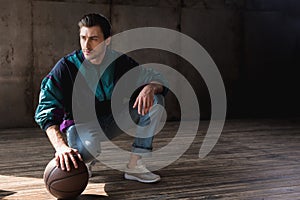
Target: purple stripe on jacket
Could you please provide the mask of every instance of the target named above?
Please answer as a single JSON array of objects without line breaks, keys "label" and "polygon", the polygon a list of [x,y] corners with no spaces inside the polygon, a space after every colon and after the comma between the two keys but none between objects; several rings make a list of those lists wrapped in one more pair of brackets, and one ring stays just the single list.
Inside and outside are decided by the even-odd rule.
[{"label": "purple stripe on jacket", "polygon": [[60,125],[60,131],[64,133],[65,131],[66,133],[67,128],[68,128],[76,123],[74,123],[74,120],[64,120]]},{"label": "purple stripe on jacket", "polygon": [[55,79],[52,75],[47,75],[46,77],[50,79],[57,88],[62,91],[62,87],[61,86]]}]

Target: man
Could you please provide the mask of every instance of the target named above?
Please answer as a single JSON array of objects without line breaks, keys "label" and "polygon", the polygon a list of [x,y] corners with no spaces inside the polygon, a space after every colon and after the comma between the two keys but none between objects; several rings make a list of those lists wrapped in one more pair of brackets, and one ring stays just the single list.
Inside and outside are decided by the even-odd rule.
[{"label": "man", "polygon": [[[95,105],[97,116],[97,121],[101,126],[107,138],[111,139],[121,133],[113,118],[110,104],[113,89],[117,82],[126,72],[135,67],[140,67],[134,60],[125,55],[120,55],[119,53],[108,48],[111,38],[111,26],[108,20],[103,16],[99,14],[87,14],[79,21],[81,50],[78,50],[62,58],[42,81],[39,102],[36,111],[35,120],[46,133],[56,152],[55,155],[57,166],[64,170],[70,171],[72,165],[77,168],[76,156],[81,160],[86,162],[93,162],[100,153],[101,134],[95,131],[96,129],[88,118],[75,124],[72,111],[72,95],[74,83],[77,75],[82,75],[86,80],[88,86],[90,79],[88,74],[102,73],[100,80],[98,80],[97,90],[81,90],[82,94],[78,95],[84,98],[86,94],[92,91],[95,98]],[[152,183],[160,180],[160,176],[153,173],[146,168],[141,159],[143,154],[151,151],[153,137],[162,115],[161,109],[153,109],[159,105],[163,105],[163,95],[166,93],[167,89],[161,85],[162,81],[161,75],[153,71],[147,73],[147,82],[141,83],[136,95],[132,95],[129,111],[136,123],[141,127],[149,125],[151,114],[151,126],[155,126],[144,132],[138,129],[132,147],[132,152],[128,163],[125,168],[125,179],[134,180],[146,183]],[[85,104],[78,107],[85,113]],[[108,67],[104,65],[110,63]],[[67,141],[64,140],[66,135]]]}]

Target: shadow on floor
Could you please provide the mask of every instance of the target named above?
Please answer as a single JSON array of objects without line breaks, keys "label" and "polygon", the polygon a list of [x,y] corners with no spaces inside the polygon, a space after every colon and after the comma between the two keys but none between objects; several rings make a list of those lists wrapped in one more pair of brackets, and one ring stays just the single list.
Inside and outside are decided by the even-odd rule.
[{"label": "shadow on floor", "polygon": [[16,192],[1,190],[0,191],[0,199],[3,199],[5,197],[16,193]]}]

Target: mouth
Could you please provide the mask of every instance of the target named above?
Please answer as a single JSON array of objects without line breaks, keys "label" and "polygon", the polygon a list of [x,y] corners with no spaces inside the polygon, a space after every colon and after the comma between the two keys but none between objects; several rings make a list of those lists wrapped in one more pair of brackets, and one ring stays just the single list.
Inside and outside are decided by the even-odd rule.
[{"label": "mouth", "polygon": [[90,55],[92,52],[92,50],[85,49],[84,51],[83,49],[83,53],[86,55]]}]

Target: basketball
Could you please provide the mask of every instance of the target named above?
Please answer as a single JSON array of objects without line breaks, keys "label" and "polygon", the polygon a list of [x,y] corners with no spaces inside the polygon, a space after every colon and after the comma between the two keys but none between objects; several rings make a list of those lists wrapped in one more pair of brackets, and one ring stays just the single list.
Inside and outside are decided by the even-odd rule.
[{"label": "basketball", "polygon": [[70,171],[64,171],[57,167],[56,164],[55,159],[52,159],[48,164],[45,169],[43,178],[47,189],[52,195],[59,199],[67,199],[74,198],[80,195],[85,189],[88,183],[88,181],[89,177],[87,168],[84,162],[80,161],[77,159],[78,166],[77,170],[73,165],[71,165],[72,167]]}]

